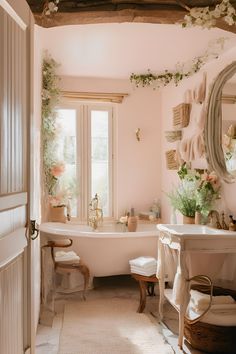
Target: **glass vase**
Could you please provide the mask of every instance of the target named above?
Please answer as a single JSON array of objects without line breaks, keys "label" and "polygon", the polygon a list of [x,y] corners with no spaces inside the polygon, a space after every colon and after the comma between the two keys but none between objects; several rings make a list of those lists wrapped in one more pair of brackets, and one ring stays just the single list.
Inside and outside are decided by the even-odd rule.
[{"label": "glass vase", "polygon": [[201,212],[197,211],[195,213],[195,224],[200,225],[202,222],[202,216]]}]

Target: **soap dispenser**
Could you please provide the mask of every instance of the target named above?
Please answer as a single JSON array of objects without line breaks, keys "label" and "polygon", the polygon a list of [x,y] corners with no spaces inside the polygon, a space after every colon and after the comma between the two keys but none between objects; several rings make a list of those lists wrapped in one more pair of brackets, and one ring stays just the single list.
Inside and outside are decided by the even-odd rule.
[{"label": "soap dispenser", "polygon": [[137,218],[134,213],[134,208],[131,208],[130,216],[128,218],[128,231],[131,232],[135,232],[137,228]]},{"label": "soap dispenser", "polygon": [[236,220],[234,220],[232,215],[229,215],[230,222],[229,223],[229,230],[232,231],[236,231]]}]

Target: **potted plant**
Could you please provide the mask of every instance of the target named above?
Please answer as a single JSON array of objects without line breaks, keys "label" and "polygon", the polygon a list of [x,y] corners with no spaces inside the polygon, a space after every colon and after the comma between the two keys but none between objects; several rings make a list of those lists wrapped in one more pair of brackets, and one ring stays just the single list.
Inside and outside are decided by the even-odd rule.
[{"label": "potted plant", "polygon": [[213,206],[214,202],[219,198],[219,188],[220,190],[219,180],[217,176],[214,172],[210,173],[201,173],[197,170],[193,169],[193,170],[187,168],[186,164],[183,164],[179,170],[178,173],[180,180],[179,185],[168,194],[171,204],[174,209],[179,211],[183,216],[183,223],[194,223],[195,214],[198,213],[206,217]]}]

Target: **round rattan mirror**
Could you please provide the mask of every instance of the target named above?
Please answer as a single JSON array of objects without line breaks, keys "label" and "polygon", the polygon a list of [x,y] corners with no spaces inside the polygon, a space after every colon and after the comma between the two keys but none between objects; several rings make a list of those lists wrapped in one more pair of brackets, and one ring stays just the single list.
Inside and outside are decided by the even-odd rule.
[{"label": "round rattan mirror", "polygon": [[209,96],[206,124],[205,125],[205,140],[206,154],[210,170],[214,170],[225,182],[230,183],[235,182],[236,177],[227,170],[225,158],[224,153],[222,146],[222,91],[225,84],[236,72],[236,61],[235,61],[222,70],[219,74],[213,84]]}]

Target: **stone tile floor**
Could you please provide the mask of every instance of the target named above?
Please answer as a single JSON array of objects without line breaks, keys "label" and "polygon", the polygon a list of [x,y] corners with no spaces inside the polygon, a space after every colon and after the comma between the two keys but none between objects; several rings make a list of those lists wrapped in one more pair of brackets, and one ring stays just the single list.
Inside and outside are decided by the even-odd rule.
[{"label": "stone tile floor", "polygon": [[[56,315],[54,316],[52,321],[51,313],[47,316],[43,316],[43,319],[48,325],[50,322],[51,326],[41,323],[38,327],[36,339],[36,354],[57,354],[58,352],[60,334],[63,318],[64,305],[68,301],[82,301],[81,297],[81,293],[78,292],[65,295],[57,293],[55,301],[55,309]],[[139,295],[139,289],[136,281],[129,276],[113,276],[115,277],[94,278],[94,289],[87,291],[87,302],[90,298],[94,298],[102,296],[108,298],[114,296],[121,296],[125,294],[127,296],[134,299],[137,303],[137,307],[138,309]],[[171,346],[176,354],[205,354],[202,352],[195,350],[185,341],[183,350],[180,350],[177,343],[178,339],[177,335],[178,331],[178,314],[170,304],[167,301],[164,306],[164,323],[162,323],[162,329],[164,337]],[[158,284],[155,289],[156,296],[152,297],[147,297],[147,303],[144,312],[149,312],[158,320]]]}]

